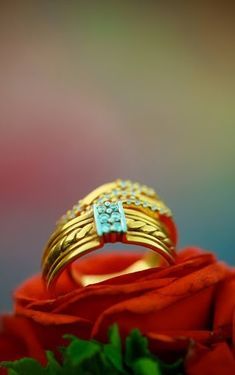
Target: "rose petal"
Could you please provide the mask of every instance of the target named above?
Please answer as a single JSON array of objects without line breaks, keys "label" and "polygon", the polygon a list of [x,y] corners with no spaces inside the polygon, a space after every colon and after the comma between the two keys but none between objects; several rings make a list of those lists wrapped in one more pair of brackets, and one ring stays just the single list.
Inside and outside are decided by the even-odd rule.
[{"label": "rose petal", "polygon": [[233,277],[229,277],[229,279],[224,281],[219,287],[217,292],[214,310],[214,327],[220,327],[232,323],[232,318],[234,313],[235,307],[235,273]]},{"label": "rose petal", "polygon": [[186,370],[187,375],[196,375],[200,374],[211,375],[221,375],[226,374],[230,375],[235,374],[235,360],[229,347],[226,343],[219,343],[210,349],[199,345],[195,345],[190,351],[185,364]]},{"label": "rose petal", "polygon": [[[205,328],[207,327],[209,319],[209,311],[208,307],[211,303],[214,287],[212,286],[189,297],[181,299],[177,302],[176,301],[168,306],[163,307],[163,304],[156,294],[150,292],[148,297],[152,301],[151,305],[141,300],[138,307],[136,303],[135,309],[129,309],[128,302],[117,305],[104,312],[94,325],[92,332],[93,337],[100,337],[104,338],[103,333],[107,331],[108,327],[115,322],[119,324],[121,330],[125,336],[128,334],[129,330],[137,327],[144,333],[150,331],[160,333],[166,329],[175,330],[193,330]],[[155,309],[153,304],[153,303],[155,303]]]},{"label": "rose petal", "polygon": [[40,319],[40,314],[42,314],[43,320],[46,319],[47,314],[53,314],[53,320],[58,316],[58,321],[60,320],[60,316],[66,315],[66,316],[74,319],[79,317],[88,320],[93,321],[105,310],[118,302],[135,297],[140,296],[148,291],[155,290],[163,287],[175,280],[166,278],[153,281],[146,281],[146,282],[112,286],[106,285],[94,285],[79,289],[70,293],[65,296],[62,296],[53,301],[50,300],[31,303],[26,306],[21,306],[20,304],[16,304],[16,310],[17,314],[26,314],[30,317]]},{"label": "rose petal", "polygon": [[14,338],[14,343],[20,343],[21,348],[17,356],[19,357],[22,350],[28,356],[35,358],[45,364],[46,359],[45,357],[45,353],[35,330],[34,330],[33,326],[30,321],[23,317],[19,317],[7,315],[2,317],[3,333],[4,332]]},{"label": "rose petal", "polygon": [[[28,351],[28,342],[24,342],[24,333],[29,331],[33,344],[32,355],[37,358],[35,354],[38,350],[34,339],[40,348],[53,350],[64,343],[62,336],[65,333],[71,333],[83,338],[96,337],[105,341],[109,325],[115,322],[119,323],[122,337],[126,336],[132,328],[138,327],[149,338],[151,348],[169,360],[179,353],[187,351],[188,345],[192,343],[192,339],[208,348],[213,344],[213,348],[219,343],[231,339],[234,300],[229,297],[233,292],[234,283],[229,284],[229,280],[234,271],[222,263],[218,262],[213,254],[204,252],[196,248],[187,248],[180,252],[175,265],[168,267],[159,267],[111,278],[96,284],[83,287],[79,282],[79,276],[76,281],[65,271],[59,279],[56,288],[56,292],[53,297],[46,292],[44,284],[39,276],[25,282],[15,293],[15,310],[17,315],[9,318],[9,331],[11,336],[16,337],[16,342],[23,340],[22,347]],[[98,254],[81,260],[73,265],[75,271],[79,274],[103,274],[121,272],[142,256],[138,254],[125,254],[120,252],[113,254]],[[215,307],[214,328],[211,319],[214,305]],[[226,299],[226,306],[222,305],[224,295]],[[21,326],[19,319],[25,319]],[[22,333],[17,332],[23,326]]]},{"label": "rose petal", "polygon": [[157,333],[155,332],[148,332],[145,334],[148,339],[151,352],[156,353],[163,360],[167,362],[174,362],[179,358],[183,358],[188,350],[190,343],[194,340],[203,344],[208,344],[211,340],[212,336],[212,332],[208,331],[203,331],[179,330],[181,331],[173,330],[171,331],[168,330]]},{"label": "rose petal", "polygon": [[139,253],[131,253],[123,252],[123,250],[118,251],[120,252],[115,252],[103,254],[96,254],[86,258],[80,260],[74,264],[74,268],[75,268],[77,272],[88,275],[91,274],[103,274],[120,272],[125,269],[138,260],[142,258],[143,254]]},{"label": "rose petal", "polygon": [[[140,258],[141,254],[129,253],[122,254],[118,253],[114,253],[110,254],[101,254],[86,258],[74,264],[75,269],[79,272],[87,274],[91,273],[102,274],[102,273],[107,274],[107,269],[110,273],[114,272],[118,272],[126,268]],[[23,282],[20,287],[15,290],[14,297],[17,304],[26,305],[30,302],[35,302],[53,300],[52,296],[47,291],[44,283],[40,275],[37,275]],[[83,286],[77,283],[73,278],[69,277],[68,273],[63,272],[58,280],[54,294],[54,298],[68,293]]]},{"label": "rose petal", "polygon": [[[16,306],[26,306],[30,308],[46,310],[52,310],[69,300],[76,300],[76,298],[90,292],[90,288],[97,287],[103,285],[108,285],[121,284],[121,288],[124,288],[123,293],[124,295],[126,286],[129,288],[129,283],[132,287],[132,284],[139,282],[140,292],[142,289],[142,282],[153,279],[179,277],[189,274],[205,267],[214,261],[209,254],[204,254],[186,262],[171,267],[161,268],[153,268],[148,270],[137,272],[127,275],[117,277],[104,281],[93,286],[89,286],[85,288],[76,289],[70,288],[66,284],[67,290],[67,294],[59,296],[55,299],[49,298],[48,294],[45,294],[44,288],[41,279],[36,277],[24,283],[21,287],[16,290],[15,294]],[[100,289],[94,289],[95,291]]]},{"label": "rose petal", "polygon": [[118,322],[125,332],[129,329],[136,326],[144,332],[153,329],[159,330],[160,327],[175,329],[201,329],[208,323],[215,284],[224,278],[227,274],[227,268],[218,263],[209,266],[205,269],[194,272],[184,277],[178,279],[159,290],[154,290],[137,298],[133,298],[117,304],[104,311],[95,323],[92,333],[95,336],[99,335],[106,331],[107,327],[114,322]]},{"label": "rose petal", "polygon": [[193,259],[196,255],[197,256],[208,254],[212,257],[214,261],[217,261],[215,256],[212,252],[208,252],[198,247],[186,247],[177,252],[177,259],[176,257],[177,263],[179,263],[184,262],[189,259]]}]

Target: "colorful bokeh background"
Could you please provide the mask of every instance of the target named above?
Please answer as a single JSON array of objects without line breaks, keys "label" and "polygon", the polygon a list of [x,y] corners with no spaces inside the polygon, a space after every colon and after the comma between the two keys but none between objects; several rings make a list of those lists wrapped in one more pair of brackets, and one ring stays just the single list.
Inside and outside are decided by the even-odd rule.
[{"label": "colorful bokeh background", "polygon": [[0,310],[5,311],[11,307],[11,293],[19,282],[39,271],[42,249],[58,217],[81,197],[95,187],[118,177],[136,180],[154,187],[173,210],[179,230],[179,246],[196,245],[216,252],[219,258],[235,265],[234,193],[235,187],[234,165],[235,153],[235,83],[234,74],[235,58],[234,49],[235,29],[232,9],[205,2],[186,5],[152,2],[41,2],[26,3],[20,2],[1,2],[0,23],[1,54],[0,65],[0,170],[1,174],[0,191],[1,214],[0,221]]}]

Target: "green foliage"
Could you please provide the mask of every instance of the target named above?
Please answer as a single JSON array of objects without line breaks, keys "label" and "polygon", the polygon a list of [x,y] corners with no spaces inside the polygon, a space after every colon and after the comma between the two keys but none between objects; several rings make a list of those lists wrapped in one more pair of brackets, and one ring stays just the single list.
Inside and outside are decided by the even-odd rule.
[{"label": "green foliage", "polygon": [[168,375],[172,374],[183,375],[183,363],[182,359],[171,365],[164,363],[149,351],[147,338],[142,335],[139,330],[134,329],[126,339],[126,343],[123,349],[117,325],[113,325],[109,331],[109,338],[108,343],[104,344],[93,340],[83,340],[71,335],[67,335],[64,337],[70,341],[66,347],[61,348],[62,358],[61,364],[58,362],[53,353],[49,351],[46,353],[47,357],[47,364],[44,368],[39,362],[31,358],[24,358],[16,361],[8,362],[2,362],[1,366],[7,368],[9,375],[90,375]]}]

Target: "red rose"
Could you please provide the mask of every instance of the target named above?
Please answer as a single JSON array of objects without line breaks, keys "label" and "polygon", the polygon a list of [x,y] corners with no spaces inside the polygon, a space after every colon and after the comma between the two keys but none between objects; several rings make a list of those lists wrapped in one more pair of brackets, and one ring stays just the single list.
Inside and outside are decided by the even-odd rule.
[{"label": "red rose", "polygon": [[[45,290],[40,275],[32,278],[19,287],[15,293],[15,314],[1,317],[0,352],[0,360],[11,360],[25,356],[31,356],[45,363],[44,350],[52,350],[64,343],[62,337],[66,333],[71,333],[83,338],[95,337],[101,340],[106,340],[107,329],[114,322],[118,323],[122,337],[126,336],[132,328],[138,327],[149,339],[150,349],[165,360],[171,360],[186,354],[185,366],[187,374],[216,375],[235,373],[235,362],[233,350],[234,339],[233,328],[235,297],[235,271],[222,262],[218,262],[213,254],[190,248],[179,253],[176,265],[163,268],[154,268],[112,278],[97,284],[84,287],[63,275],[57,286],[56,297],[52,299]],[[139,259],[140,255],[131,253],[125,254],[119,253],[95,255],[77,263],[76,270],[81,274],[104,274],[121,271]]]}]

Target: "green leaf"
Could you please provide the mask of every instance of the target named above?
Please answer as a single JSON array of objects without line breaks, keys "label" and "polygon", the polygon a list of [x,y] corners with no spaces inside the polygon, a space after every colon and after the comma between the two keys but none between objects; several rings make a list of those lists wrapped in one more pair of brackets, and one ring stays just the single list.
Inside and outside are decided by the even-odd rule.
[{"label": "green leaf", "polygon": [[111,344],[119,350],[121,351],[122,346],[121,345],[121,339],[118,326],[116,323],[109,328],[109,333],[108,333],[110,345]]},{"label": "green leaf", "polygon": [[163,374],[157,361],[152,360],[154,359],[148,358],[141,358],[137,360],[136,360],[133,365],[132,367],[133,369],[134,375],[163,375]]},{"label": "green leaf", "polygon": [[19,373],[12,369],[9,369],[8,374],[9,375],[18,375]]},{"label": "green leaf", "polygon": [[141,332],[137,329],[134,329],[126,339],[126,345],[125,360],[126,364],[130,367],[132,367],[132,364],[138,359],[144,357],[149,357],[150,353],[148,347],[148,341],[146,337],[142,336]]},{"label": "green leaf", "polygon": [[0,366],[8,368],[8,375],[104,375],[183,375],[184,371],[182,358],[172,364],[168,364],[162,361],[149,351],[147,338],[143,336],[137,328],[133,330],[126,339],[126,343],[123,352],[122,344],[118,327],[115,323],[109,330],[109,339],[107,344],[100,343],[94,340],[83,340],[71,335],[63,336],[71,341],[66,346],[59,348],[62,354],[62,363],[59,363],[51,351],[46,352],[47,360],[47,365],[43,368],[40,363],[31,358],[24,358],[17,361],[0,363]]},{"label": "green leaf", "polygon": [[110,357],[107,356],[104,352],[104,351],[100,353],[99,358],[100,363],[101,375],[105,374],[109,375],[122,375],[126,374],[121,369],[120,371],[116,365],[115,364],[115,360],[114,362],[110,361]]},{"label": "green leaf", "polygon": [[[77,367],[82,365],[85,361],[89,360],[91,361],[95,355],[96,356],[100,351],[100,346],[97,342],[93,341],[89,341],[76,338],[72,337],[74,336],[69,336],[69,338],[73,340],[71,342],[67,348],[64,353],[64,361],[66,365],[70,364],[73,367]],[[68,338],[68,335],[64,337]]]},{"label": "green leaf", "polygon": [[112,366],[122,374],[126,374],[123,367],[122,348],[121,344],[121,340],[118,327],[117,324],[115,324],[109,328],[109,343],[103,346],[104,354],[107,359],[112,365]]},{"label": "green leaf", "polygon": [[63,374],[63,370],[61,366],[57,361],[55,358],[54,353],[50,351],[47,351],[46,354],[48,362],[46,367],[45,370],[45,374],[50,375],[59,375]]},{"label": "green leaf", "polygon": [[[38,375],[45,375],[45,368],[44,368],[35,360],[31,358],[24,358],[19,360],[10,362],[3,362],[2,361],[1,366],[9,369],[14,371],[18,374],[23,375],[29,374]],[[14,374],[14,372],[11,373]]]},{"label": "green leaf", "polygon": [[121,353],[118,352],[115,347],[114,347],[110,344],[108,344],[104,346],[104,353],[106,358],[113,366],[116,369],[122,373],[124,373],[122,358],[122,357]]}]

